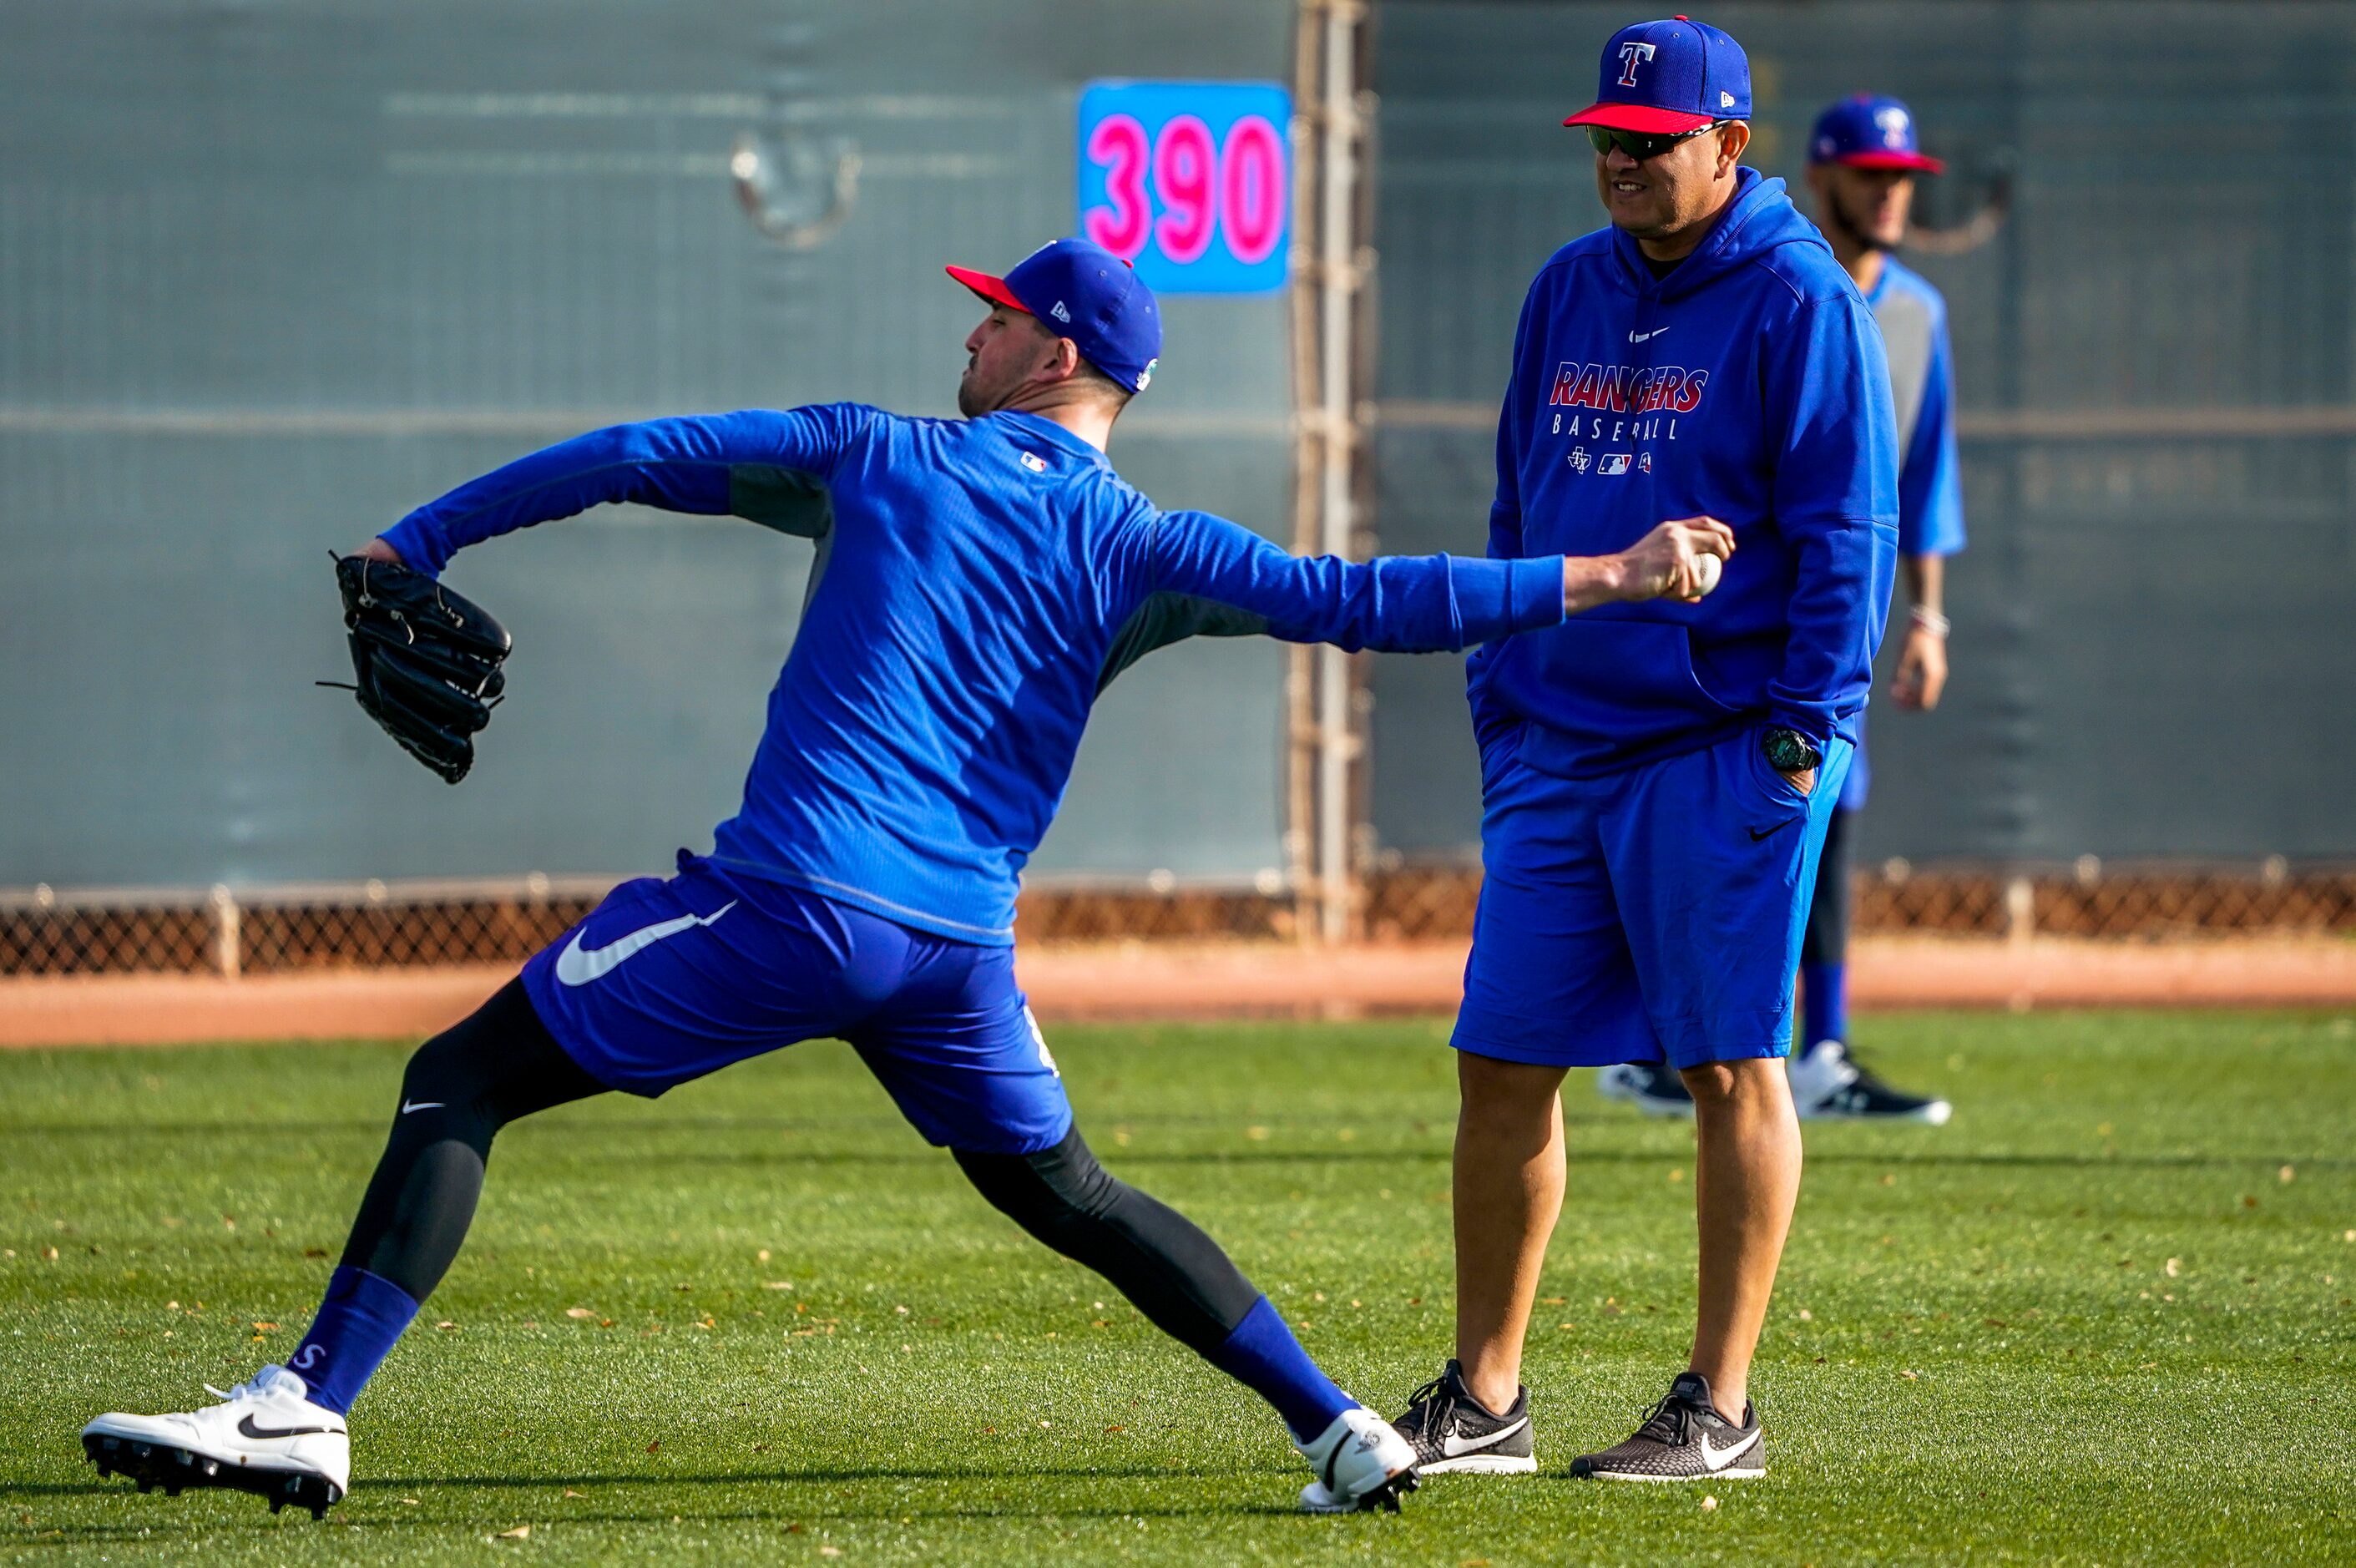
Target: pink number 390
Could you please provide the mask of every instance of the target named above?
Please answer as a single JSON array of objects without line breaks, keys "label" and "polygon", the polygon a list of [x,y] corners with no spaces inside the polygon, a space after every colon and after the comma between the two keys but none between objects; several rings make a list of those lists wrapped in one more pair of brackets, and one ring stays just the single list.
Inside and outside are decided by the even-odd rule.
[{"label": "pink number 390", "polygon": [[1290,199],[1281,134],[1265,115],[1239,117],[1220,145],[1202,117],[1176,114],[1151,139],[1136,116],[1116,113],[1097,123],[1087,144],[1087,156],[1105,170],[1106,204],[1089,209],[1085,224],[1087,238],[1128,260],[1136,258],[1155,240],[1168,261],[1183,265],[1201,259],[1219,235],[1235,259],[1248,265],[1267,260],[1282,236]]}]

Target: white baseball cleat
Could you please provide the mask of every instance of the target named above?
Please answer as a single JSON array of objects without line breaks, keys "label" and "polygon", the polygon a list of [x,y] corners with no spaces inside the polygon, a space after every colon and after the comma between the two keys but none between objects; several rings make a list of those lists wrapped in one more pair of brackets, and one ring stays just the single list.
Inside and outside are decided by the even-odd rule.
[{"label": "white baseball cleat", "polygon": [[1316,1440],[1296,1444],[1317,1476],[1300,1494],[1299,1508],[1312,1513],[1335,1513],[1378,1509],[1398,1512],[1401,1495],[1418,1488],[1417,1455],[1412,1445],[1386,1420],[1369,1408],[1358,1407],[1340,1414]]},{"label": "white baseball cleat", "polygon": [[225,1402],[194,1412],[148,1416],[114,1412],[99,1417],[82,1430],[84,1451],[102,1477],[119,1473],[134,1480],[143,1494],[160,1485],[172,1497],[187,1487],[226,1487],[253,1492],[269,1501],[273,1514],[291,1503],[319,1518],[348,1490],[349,1440],[345,1417],[309,1402],[304,1379],[273,1364],[228,1391],[205,1386]]}]

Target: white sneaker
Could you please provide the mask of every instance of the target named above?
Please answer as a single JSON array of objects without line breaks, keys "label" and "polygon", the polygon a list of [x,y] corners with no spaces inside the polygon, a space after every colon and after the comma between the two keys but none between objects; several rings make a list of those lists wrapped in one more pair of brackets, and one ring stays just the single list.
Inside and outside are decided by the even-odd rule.
[{"label": "white sneaker", "polygon": [[118,1473],[132,1478],[143,1494],[160,1485],[172,1497],[190,1487],[231,1487],[265,1497],[273,1514],[288,1503],[308,1509],[316,1520],[346,1495],[350,1464],[346,1418],[309,1402],[304,1379],[274,1364],[228,1391],[205,1386],[225,1402],[194,1412],[150,1416],[116,1412],[100,1416],[82,1430],[86,1455],[103,1477]]},{"label": "white sneaker", "polygon": [[1947,1123],[1953,1107],[1943,1098],[1916,1095],[1895,1089],[1868,1069],[1841,1041],[1827,1040],[1815,1043],[1789,1060],[1791,1095],[1802,1120],[1868,1120],[1912,1122],[1936,1126]]},{"label": "white sneaker", "polygon": [[1360,1406],[1340,1414],[1316,1440],[1296,1445],[1318,1477],[1301,1491],[1299,1506],[1304,1512],[1338,1513],[1380,1509],[1398,1512],[1401,1495],[1418,1488],[1417,1455],[1410,1443],[1376,1412]]}]

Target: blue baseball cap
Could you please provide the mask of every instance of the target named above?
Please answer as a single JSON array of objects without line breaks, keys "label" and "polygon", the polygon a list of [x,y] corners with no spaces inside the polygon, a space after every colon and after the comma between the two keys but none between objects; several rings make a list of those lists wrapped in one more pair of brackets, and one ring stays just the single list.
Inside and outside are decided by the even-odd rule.
[{"label": "blue baseball cap", "polygon": [[1750,119],[1752,108],[1750,69],[1743,48],[1725,31],[1679,16],[1632,25],[1614,34],[1602,50],[1597,102],[1565,120],[1565,126],[1592,125],[1656,134],[1672,134],[1700,130],[1718,121]]},{"label": "blue baseball cap", "polygon": [[1944,171],[1944,162],[1920,152],[1912,114],[1902,102],[1891,97],[1859,93],[1831,105],[1818,117],[1811,136],[1809,160],[1814,165],[1834,164],[1864,168],[1911,170],[1937,175]]},{"label": "blue baseball cap", "polygon": [[1149,384],[1162,348],[1162,327],[1155,295],[1129,263],[1106,248],[1081,238],[1066,238],[1044,245],[1001,277],[952,264],[945,271],[986,301],[1032,314],[1059,336],[1072,339],[1083,358],[1125,389],[1141,392]]}]

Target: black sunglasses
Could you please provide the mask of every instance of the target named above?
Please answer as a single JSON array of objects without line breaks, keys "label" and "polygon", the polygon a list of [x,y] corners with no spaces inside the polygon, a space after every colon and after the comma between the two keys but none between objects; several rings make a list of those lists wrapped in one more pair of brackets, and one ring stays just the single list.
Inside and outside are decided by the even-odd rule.
[{"label": "black sunglasses", "polygon": [[1650,134],[1595,125],[1583,127],[1597,155],[1607,155],[1615,146],[1633,159],[1644,161],[1661,156],[1679,144],[1714,130],[1726,122],[1714,122],[1687,132],[1666,134]]}]

